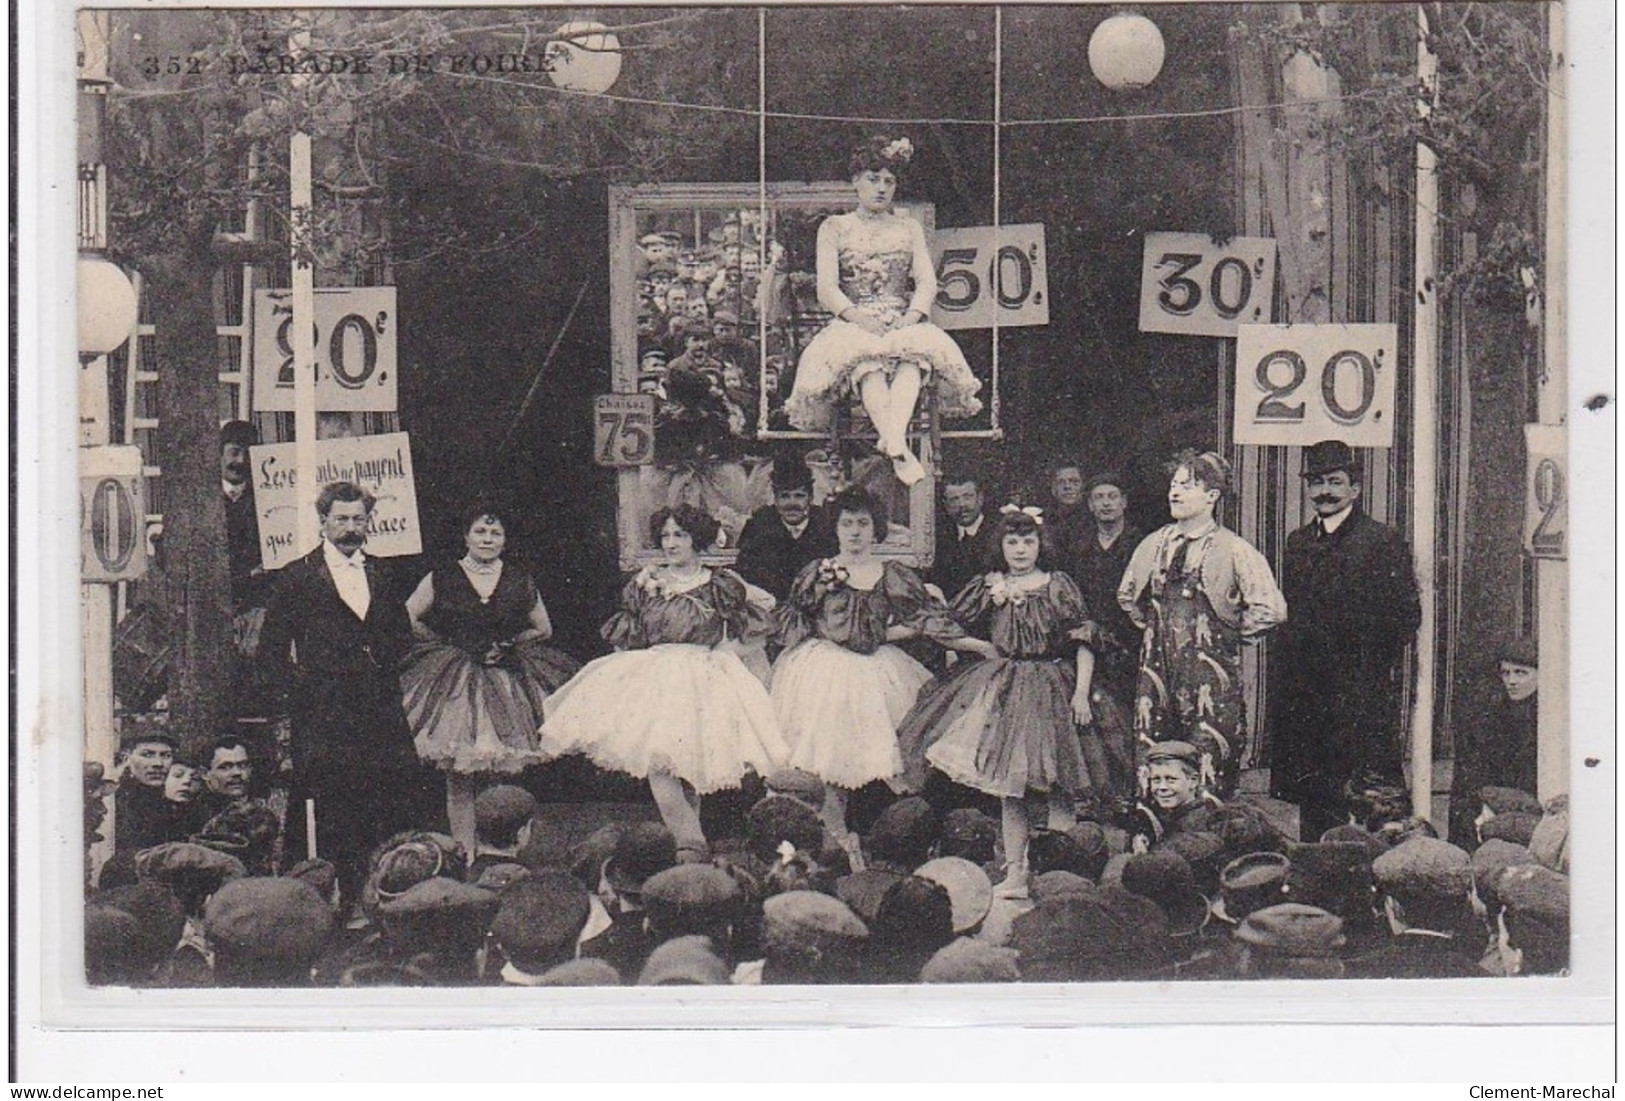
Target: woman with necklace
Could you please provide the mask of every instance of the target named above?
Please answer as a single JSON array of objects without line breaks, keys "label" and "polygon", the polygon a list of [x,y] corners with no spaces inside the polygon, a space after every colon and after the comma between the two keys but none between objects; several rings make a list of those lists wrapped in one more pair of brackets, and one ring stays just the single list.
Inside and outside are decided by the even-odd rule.
[{"label": "woman with necklace", "polygon": [[884,503],[862,487],[851,487],[836,495],[828,508],[835,517],[839,554],[812,561],[798,574],[787,600],[777,611],[779,640],[786,648],[774,666],[772,689],[774,708],[791,750],[790,765],[817,776],[826,786],[822,814],[828,836],[846,849],[857,871],[863,862],[846,821],[848,793],[876,780],[895,780],[902,770],[896,729],[931,674],[893,643],[909,638],[925,636],[948,648],[993,656],[991,644],[968,638],[910,567],[874,556],[874,547],[888,526]]},{"label": "woman with necklace", "polygon": [[961,665],[948,679],[925,689],[899,729],[910,787],[923,786],[928,763],[955,781],[1000,798],[1007,874],[998,889],[1002,897],[1026,896],[1029,803],[1046,804],[1049,828],[1063,831],[1075,824],[1075,804],[1082,795],[1099,792],[1107,784],[1106,757],[1098,720],[1121,727],[1127,722],[1102,693],[1092,691],[1093,653],[1075,642],[1090,616],[1079,589],[1067,574],[1043,568],[1042,512],[1007,504],[999,513],[998,528],[1005,569],[972,579],[952,602],[951,614],[965,631],[986,635],[994,652],[989,660]]},{"label": "woman with necklace", "polygon": [[493,773],[514,773],[545,760],[536,735],[544,699],[576,673],[579,663],[546,643],[553,633],[549,615],[531,576],[503,561],[509,530],[501,511],[480,503],[465,513],[462,528],[465,552],[457,562],[427,574],[406,602],[418,643],[406,660],[401,677],[406,712],[420,758],[444,769],[448,776],[448,812],[454,836],[474,850],[473,800],[478,788]]},{"label": "woman with necklace", "polygon": [[663,820],[675,837],[680,861],[704,861],[709,850],[700,825],[699,800],[703,794],[739,786],[748,769],[765,776],[782,767],[788,754],[765,688],[737,656],[741,641],[765,634],[767,618],[747,600],[745,583],[731,570],[706,567],[699,553],[714,542],[720,527],[716,519],[687,504],[656,511],[649,526],[665,560],[634,575],[622,589],[622,608],[600,631],[618,652],[590,662],[545,703],[540,748],[551,757],[579,751],[604,768],[647,779]]},{"label": "woman with necklace", "polygon": [[925,377],[935,373],[939,416],[966,417],[981,410],[980,386],[954,339],[928,320],[938,290],[935,272],[920,222],[892,209],[899,174],[915,152],[909,140],[878,137],[856,147],[847,165],[858,203],[854,211],[825,218],[817,234],[816,283],[819,303],[835,316],[802,351],[786,413],[797,429],[822,430],[830,425],[834,403],[844,400],[849,389],[859,396],[878,436],[877,449],[891,460],[898,479],[911,486],[924,476],[924,467],[908,448],[906,435]]}]

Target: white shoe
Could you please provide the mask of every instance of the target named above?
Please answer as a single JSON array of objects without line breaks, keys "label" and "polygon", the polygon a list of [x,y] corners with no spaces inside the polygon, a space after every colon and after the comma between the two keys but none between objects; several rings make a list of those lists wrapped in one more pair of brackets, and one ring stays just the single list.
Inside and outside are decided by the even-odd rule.
[{"label": "white shoe", "polygon": [[910,452],[906,451],[892,456],[892,462],[894,473],[900,482],[907,486],[913,486],[924,478],[926,473],[922,463]]}]

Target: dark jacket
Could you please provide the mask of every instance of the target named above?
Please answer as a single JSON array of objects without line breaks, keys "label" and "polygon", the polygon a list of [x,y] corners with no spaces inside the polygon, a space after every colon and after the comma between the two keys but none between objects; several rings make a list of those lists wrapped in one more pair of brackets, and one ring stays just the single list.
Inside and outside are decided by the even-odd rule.
[{"label": "dark jacket", "polygon": [[1292,615],[1271,638],[1269,666],[1272,785],[1278,797],[1295,802],[1334,797],[1346,779],[1369,769],[1398,778],[1401,764],[1401,690],[1406,646],[1413,641],[1422,616],[1410,549],[1398,531],[1367,516],[1357,505],[1335,532],[1319,537],[1318,520],[1289,534],[1283,560],[1282,588]]},{"label": "dark jacket", "polygon": [[787,599],[793,581],[802,568],[815,559],[833,556],[838,550],[832,521],[824,508],[815,507],[810,510],[808,523],[799,538],[793,537],[780,518],[775,507],[771,505],[756,509],[741,532],[735,569],[745,580],[767,591],[780,601]]},{"label": "dark jacket", "polygon": [[234,612],[240,612],[253,607],[263,607],[268,597],[273,575],[258,571],[261,566],[260,536],[253,488],[251,482],[236,501],[223,495],[222,501],[225,515],[231,598]]},{"label": "dark jacket", "polygon": [[1392,937],[1385,943],[1369,951],[1349,957],[1345,962],[1348,978],[1464,978],[1483,977],[1484,973],[1478,965],[1477,953],[1457,939],[1418,934],[1402,933]]},{"label": "dark jacket", "polygon": [[998,517],[983,512],[980,528],[973,537],[961,538],[956,522],[945,516],[939,518],[936,529],[934,562],[927,578],[941,589],[946,600],[951,602],[969,581],[991,571],[1005,569],[1001,552]]},{"label": "dark jacket", "polygon": [[1095,684],[1113,692],[1125,706],[1131,704],[1137,671],[1141,633],[1118,603],[1117,592],[1134,551],[1144,539],[1144,533],[1132,525],[1126,525],[1110,548],[1101,548],[1096,532],[1086,532],[1076,550],[1072,576],[1082,592],[1094,630],[1088,643],[1096,658]]}]

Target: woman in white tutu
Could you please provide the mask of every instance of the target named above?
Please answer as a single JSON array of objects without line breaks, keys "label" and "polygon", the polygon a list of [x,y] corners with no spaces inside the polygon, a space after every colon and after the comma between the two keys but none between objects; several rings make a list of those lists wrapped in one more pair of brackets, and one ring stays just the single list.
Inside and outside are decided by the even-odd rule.
[{"label": "woman in white tutu", "polygon": [[887,529],[885,503],[859,486],[838,493],[829,506],[836,519],[839,554],[811,562],[800,572],[785,603],[778,607],[779,641],[787,647],[773,667],[772,703],[790,749],[790,765],[819,777],[826,787],[822,812],[827,832],[860,864],[856,841],[846,825],[847,793],[875,780],[893,780],[903,771],[896,730],[931,673],[892,642],[925,636],[948,648],[991,656],[996,652],[989,642],[968,638],[911,568],[873,555],[878,533]]},{"label": "woman in white tutu", "polygon": [[733,571],[702,566],[698,553],[717,538],[718,522],[689,504],[657,511],[651,519],[651,533],[659,542],[665,562],[639,571],[623,588],[621,609],[600,632],[619,652],[592,661],[545,702],[540,748],[549,755],[582,752],[602,767],[647,779],[663,820],[677,840],[681,860],[703,860],[708,852],[699,817],[699,796],[739,785],[748,769],[765,776],[783,766],[788,755],[765,688],[736,655],[740,640],[766,632],[767,617],[747,600],[746,585]]},{"label": "woman in white tutu", "polygon": [[405,603],[417,641],[401,673],[404,707],[420,758],[448,772],[448,814],[454,837],[472,847],[474,840],[474,796],[491,773],[514,773],[546,759],[536,744],[544,699],[580,669],[580,663],[547,644],[553,626],[532,577],[502,558],[509,532],[499,511],[480,503],[465,513],[463,528],[465,553],[457,562],[428,573]]},{"label": "woman in white tutu", "polygon": [[844,399],[849,389],[858,393],[878,435],[877,448],[890,459],[899,480],[911,485],[923,478],[924,467],[908,448],[906,435],[925,376],[936,373],[938,415],[947,417],[968,416],[982,409],[976,393],[981,388],[954,339],[927,320],[937,293],[937,281],[921,223],[892,209],[899,173],[914,154],[909,139],[875,138],[856,148],[847,167],[859,203],[854,211],[825,218],[817,233],[816,282],[819,304],[836,316],[802,351],[786,412],[793,425],[804,430],[822,430],[830,424],[833,404]]}]

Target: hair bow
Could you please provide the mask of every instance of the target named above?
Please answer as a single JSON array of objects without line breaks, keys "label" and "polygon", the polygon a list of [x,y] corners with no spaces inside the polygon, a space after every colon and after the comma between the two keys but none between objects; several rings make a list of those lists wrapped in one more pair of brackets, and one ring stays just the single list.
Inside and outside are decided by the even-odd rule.
[{"label": "hair bow", "polygon": [[776,851],[782,865],[788,865],[792,863],[798,854],[796,846],[788,840],[782,840],[777,847]]},{"label": "hair bow", "polygon": [[1019,513],[1024,514],[1033,520],[1035,524],[1043,525],[1043,509],[1037,506],[1029,506],[1021,507],[1014,504],[1006,504],[1000,508],[1001,514],[1014,514]]}]

